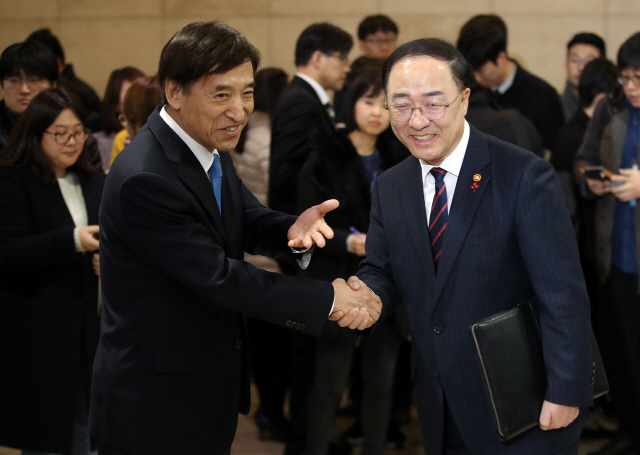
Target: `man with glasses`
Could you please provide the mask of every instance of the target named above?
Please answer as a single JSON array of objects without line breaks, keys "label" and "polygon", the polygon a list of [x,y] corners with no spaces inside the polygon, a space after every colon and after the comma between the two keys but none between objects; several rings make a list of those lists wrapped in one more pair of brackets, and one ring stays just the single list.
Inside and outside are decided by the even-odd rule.
[{"label": "man with glasses", "polygon": [[56,86],[58,75],[58,67],[54,53],[41,44],[32,42],[25,42],[9,45],[0,56],[0,82],[2,89],[3,99],[0,103],[0,150],[4,147],[9,135],[21,114],[25,111],[31,100],[39,93],[48,88]]},{"label": "man with glasses", "polygon": [[[485,135],[466,122],[472,73],[463,56],[449,43],[432,37],[403,44],[387,59],[382,73],[393,132],[413,155],[378,177],[372,187],[371,222],[367,237],[366,252],[358,277],[382,299],[385,313],[399,300],[405,305],[411,325],[413,369],[424,447],[427,454],[520,455],[578,454],[578,439],[586,418],[586,407],[592,404],[589,303],[580,266],[575,237],[557,177],[549,162],[513,145]],[[508,444],[502,443],[494,424],[469,330],[469,325],[535,297],[539,298],[540,322],[548,386],[537,429]]]},{"label": "man with glasses", "polygon": [[[296,74],[280,96],[273,118],[271,144],[268,206],[274,210],[294,215],[296,205],[298,173],[312,151],[312,138],[315,131],[320,129],[326,131],[326,135],[335,134],[335,114],[328,91],[335,92],[342,87],[349,69],[347,56],[353,45],[353,39],[347,32],[329,23],[316,23],[307,27],[300,35],[296,43],[295,52]],[[293,435],[284,450],[288,455],[303,454],[306,437],[306,417],[308,397],[313,383],[313,354],[314,344],[312,338],[294,333],[291,337],[292,346],[280,346],[276,349],[284,356],[292,349],[290,385],[290,417]],[[285,389],[280,389],[278,398],[270,397],[269,402],[274,404],[273,409],[260,409],[275,424],[284,421],[282,410]],[[288,262],[279,261],[283,273],[293,275],[299,273]],[[281,370],[273,373],[282,377],[276,382],[287,384],[287,372]],[[282,359],[285,364],[287,359]]]},{"label": "man with glasses", "polygon": [[[596,107],[576,159],[576,174],[582,180],[585,198],[596,199],[595,211],[596,235],[596,265],[602,289],[601,313],[597,318],[604,359],[606,364],[614,408],[619,419],[621,436],[597,453],[601,455],[635,453],[640,452],[640,420],[637,413],[640,408],[640,317],[639,248],[640,223],[637,212],[637,201],[640,197],[640,171],[638,167],[640,144],[640,33],[636,33],[623,43],[618,52],[617,61],[625,96],[621,101],[604,99]],[[615,174],[609,180],[585,179],[580,170],[587,165],[601,165]]]},{"label": "man with glasses", "polygon": [[386,15],[375,15],[366,17],[359,25],[358,30],[359,47],[363,54],[370,58],[386,59],[397,48],[397,39],[399,31],[397,24]]}]

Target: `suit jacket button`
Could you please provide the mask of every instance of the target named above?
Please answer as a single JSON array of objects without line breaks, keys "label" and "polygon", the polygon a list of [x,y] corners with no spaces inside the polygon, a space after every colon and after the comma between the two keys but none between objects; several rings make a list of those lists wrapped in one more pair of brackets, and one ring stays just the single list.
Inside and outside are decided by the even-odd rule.
[{"label": "suit jacket button", "polygon": [[300,324],[300,330],[305,330],[306,328],[305,324]]},{"label": "suit jacket button", "polygon": [[293,322],[289,320],[290,321],[286,321],[286,327],[291,327],[293,324]]},{"label": "suit jacket button", "polygon": [[299,323],[295,323],[294,326],[296,330],[301,330],[301,324]]},{"label": "suit jacket button", "polygon": [[435,329],[433,329],[436,334],[441,334],[443,331],[443,327],[439,325],[438,325],[433,328]]},{"label": "suit jacket button", "polygon": [[236,349],[240,349],[242,344],[240,340],[237,340],[235,345]]}]

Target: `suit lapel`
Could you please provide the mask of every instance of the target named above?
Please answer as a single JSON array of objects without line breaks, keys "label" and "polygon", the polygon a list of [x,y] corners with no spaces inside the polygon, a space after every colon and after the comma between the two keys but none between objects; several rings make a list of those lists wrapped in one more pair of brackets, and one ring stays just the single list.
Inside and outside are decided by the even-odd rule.
[{"label": "suit lapel", "polygon": [[[491,178],[490,168],[486,167],[490,160],[488,152],[486,138],[472,127],[469,141],[459,176],[457,182],[453,200],[449,214],[437,276],[435,281],[434,298],[434,307],[437,302],[460,251],[460,249],[475,215],[476,209]],[[477,174],[481,175],[481,180],[477,182],[479,188],[474,191],[471,186],[474,182],[473,177]]]},{"label": "suit lapel", "polygon": [[435,282],[435,270],[428,229],[421,166],[417,158],[411,158],[411,165],[408,176],[399,187],[398,193],[404,209],[400,212],[409,214],[406,221],[409,235],[413,242],[420,261],[422,263],[418,270],[425,270],[426,274],[426,289],[433,289]]},{"label": "suit lapel", "polygon": [[149,128],[162,146],[169,160],[178,164],[178,177],[193,193],[204,208],[215,228],[226,242],[226,233],[219,209],[216,202],[211,183],[198,160],[189,148],[159,115],[160,108],[157,108],[148,119]]}]

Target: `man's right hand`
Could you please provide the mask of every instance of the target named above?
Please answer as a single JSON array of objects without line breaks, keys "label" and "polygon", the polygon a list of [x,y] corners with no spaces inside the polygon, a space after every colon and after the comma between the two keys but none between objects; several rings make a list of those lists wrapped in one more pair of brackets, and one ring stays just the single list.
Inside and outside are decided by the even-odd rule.
[{"label": "man's right hand", "polygon": [[333,311],[329,318],[330,320],[338,322],[339,326],[362,330],[370,327],[377,321],[380,316],[382,305],[380,298],[376,295],[366,286],[361,284],[360,280],[355,277],[350,277],[348,283],[341,279],[334,280],[332,284],[334,288],[335,301]]}]

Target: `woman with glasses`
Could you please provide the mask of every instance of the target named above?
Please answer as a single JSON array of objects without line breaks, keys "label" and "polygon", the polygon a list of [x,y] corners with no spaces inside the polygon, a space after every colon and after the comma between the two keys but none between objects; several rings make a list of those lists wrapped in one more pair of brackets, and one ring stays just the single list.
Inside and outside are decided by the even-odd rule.
[{"label": "woman with glasses", "polygon": [[[370,189],[373,182],[383,171],[407,156],[406,150],[398,144],[389,128],[390,120],[384,105],[384,92],[379,76],[381,69],[378,65],[377,71],[367,71],[354,79],[345,95],[342,111],[346,128],[337,134],[318,133],[315,138],[315,147],[299,174],[297,207],[301,210],[307,204],[315,205],[329,198],[339,199],[341,206],[326,215],[326,220],[335,233],[323,249],[316,250],[311,277],[328,281],[338,278],[347,279],[357,272],[359,263],[365,256],[365,245],[371,201]],[[363,397],[362,401],[363,455],[383,455],[391,407],[391,394],[397,354],[401,338],[394,330],[388,320],[379,320],[370,336],[362,340],[352,331],[326,325],[323,334],[315,342],[316,351],[315,378],[309,401],[306,453],[310,455],[327,455],[330,445],[331,432],[338,405],[347,381],[356,344],[362,344]]]},{"label": "woman with glasses", "polygon": [[89,163],[84,145],[87,137],[81,114],[63,89],[47,89],[34,98],[17,124],[0,156],[0,301],[0,445],[21,448],[23,455],[39,453],[85,455],[91,453],[87,425],[87,403],[93,360],[99,333],[98,302],[98,212],[104,179]]}]

